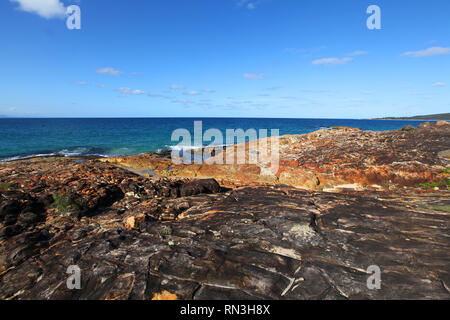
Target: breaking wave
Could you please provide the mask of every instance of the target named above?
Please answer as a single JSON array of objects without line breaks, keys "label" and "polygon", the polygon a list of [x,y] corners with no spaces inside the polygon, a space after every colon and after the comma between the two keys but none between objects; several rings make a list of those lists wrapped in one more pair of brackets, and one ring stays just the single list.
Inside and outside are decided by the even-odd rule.
[{"label": "breaking wave", "polygon": [[20,160],[42,157],[62,157],[85,156],[91,156],[110,157],[115,155],[110,153],[105,150],[101,148],[91,147],[74,147],[72,148],[66,148],[58,150],[45,150],[34,152],[5,156],[0,157],[0,162],[4,162]]}]

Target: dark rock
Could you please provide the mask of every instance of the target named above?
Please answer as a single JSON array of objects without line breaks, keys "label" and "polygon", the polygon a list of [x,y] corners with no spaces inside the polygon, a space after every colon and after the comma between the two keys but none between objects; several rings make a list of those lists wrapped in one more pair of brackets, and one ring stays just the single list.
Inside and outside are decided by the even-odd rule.
[{"label": "dark rock", "polygon": [[70,237],[73,241],[77,241],[81,239],[82,239],[87,236],[87,231],[83,229],[77,229],[72,232],[71,231]]},{"label": "dark rock", "polygon": [[52,194],[44,194],[40,196],[39,195],[38,201],[43,204],[44,207],[49,207],[53,202],[54,204],[54,199]]},{"label": "dark rock", "polygon": [[23,231],[23,228],[19,225],[11,225],[13,226],[8,226],[0,230],[0,237],[9,238],[13,237],[19,234]]},{"label": "dark rock", "polygon": [[91,216],[97,213],[98,210],[105,208],[110,206],[117,201],[123,199],[124,195],[123,191],[116,185],[107,185],[109,186],[101,187],[98,189],[96,197],[87,201],[82,201],[85,207],[82,211],[82,215],[86,215]]},{"label": "dark rock", "polygon": [[34,231],[28,233],[24,233],[18,236],[15,239],[14,243],[10,243],[7,247],[8,253],[6,260],[9,266],[15,266],[19,265],[28,259],[34,256],[39,253],[41,249],[47,248],[49,244],[48,240],[51,238],[51,234],[46,230],[40,230]]},{"label": "dark rock", "polygon": [[43,229],[45,230],[41,230],[28,233],[25,236],[25,242],[32,244],[35,244],[47,241],[51,239],[51,235],[48,231],[48,230]]},{"label": "dark rock", "polygon": [[7,201],[0,206],[0,221],[7,215],[17,215],[20,213],[21,209],[21,205],[19,201],[15,200],[9,200],[11,201]]},{"label": "dark rock", "polygon": [[6,215],[3,222],[5,226],[10,226],[16,224],[17,220],[18,220],[17,215],[13,214],[8,214],[10,215]]},{"label": "dark rock", "polygon": [[39,213],[38,214],[45,212],[45,207],[43,203],[33,200],[34,201],[29,201],[23,206],[22,211],[22,212],[26,213],[27,212]]},{"label": "dark rock", "polygon": [[20,214],[17,220],[19,224],[24,225],[22,226],[27,226],[35,224],[41,221],[42,219],[39,215],[32,212],[26,212]]},{"label": "dark rock", "polygon": [[183,197],[195,195],[200,194],[208,194],[217,193],[221,191],[221,188],[217,181],[213,179],[202,179],[204,180],[200,180],[192,181],[182,185],[180,191],[180,195]]}]

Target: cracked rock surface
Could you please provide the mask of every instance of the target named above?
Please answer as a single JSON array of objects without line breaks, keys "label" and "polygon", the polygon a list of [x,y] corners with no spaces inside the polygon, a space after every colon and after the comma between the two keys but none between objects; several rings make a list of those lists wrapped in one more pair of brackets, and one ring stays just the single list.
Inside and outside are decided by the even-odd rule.
[{"label": "cracked rock surface", "polygon": [[[449,205],[448,191],[418,193],[414,190],[398,192],[325,193],[299,190],[288,186],[258,186],[229,189],[220,188],[214,180],[190,180],[146,179],[125,170],[94,161],[79,163],[65,159],[45,159],[1,165],[0,174],[11,185],[10,189],[1,191],[0,299],[151,299],[163,293],[181,299],[450,299],[450,217],[448,212],[437,209]],[[62,214],[52,206],[50,196],[62,190],[86,199],[77,214]],[[67,267],[77,264],[81,270],[82,290],[69,290],[66,285]],[[381,290],[368,290],[368,266],[380,266],[382,283]]]}]

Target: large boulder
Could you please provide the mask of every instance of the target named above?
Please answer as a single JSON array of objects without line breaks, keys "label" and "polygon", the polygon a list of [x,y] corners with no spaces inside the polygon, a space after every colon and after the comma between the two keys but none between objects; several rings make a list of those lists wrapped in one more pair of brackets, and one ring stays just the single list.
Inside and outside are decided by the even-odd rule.
[{"label": "large boulder", "polygon": [[196,180],[183,184],[180,188],[180,195],[183,197],[201,194],[209,194],[216,193],[220,192],[221,188],[217,181],[213,179],[204,179],[202,180]]}]

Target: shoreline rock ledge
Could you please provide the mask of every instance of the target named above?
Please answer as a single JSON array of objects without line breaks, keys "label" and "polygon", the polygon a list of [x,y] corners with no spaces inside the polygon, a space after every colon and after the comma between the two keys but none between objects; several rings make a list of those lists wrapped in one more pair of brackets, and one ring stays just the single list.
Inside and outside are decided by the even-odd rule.
[{"label": "shoreline rock ledge", "polygon": [[[158,176],[169,177],[204,178],[215,178],[221,185],[238,186],[253,184],[280,184],[317,191],[338,191],[342,189],[361,190],[365,189],[380,190],[389,190],[394,188],[413,187],[422,183],[446,181],[446,175],[442,173],[450,164],[450,123],[443,121],[436,123],[423,123],[416,129],[409,131],[404,130],[381,132],[363,131],[355,128],[339,127],[325,129],[302,135],[288,135],[280,137],[280,161],[279,170],[275,173],[269,172],[267,165],[270,161],[270,141],[268,156],[257,164],[229,165],[207,164],[177,165],[171,162],[170,155],[163,156],[152,154],[102,159],[102,161],[142,171],[150,171]],[[208,161],[212,162],[219,157],[225,163],[227,149],[232,148],[236,150],[239,146],[228,148]],[[247,142],[245,146],[248,155],[253,151]]]},{"label": "shoreline rock ledge", "polygon": [[[448,156],[450,130],[448,124],[424,124],[415,130],[378,133],[338,128],[319,131],[305,135],[281,137],[281,168],[272,180],[259,178],[254,167],[225,167],[198,165],[173,167],[168,158],[152,155],[102,160],[75,161],[70,158],[43,158],[0,163],[0,299],[22,300],[39,299],[149,300],[154,299],[289,299],[450,299],[450,202]],[[68,268],[75,265],[81,269],[81,290],[67,289]],[[371,265],[381,268],[381,289],[373,290],[367,286]],[[120,166],[154,171],[159,177],[144,177]],[[302,174],[315,174],[321,183],[309,189]],[[346,184],[359,186],[338,188]]]}]

